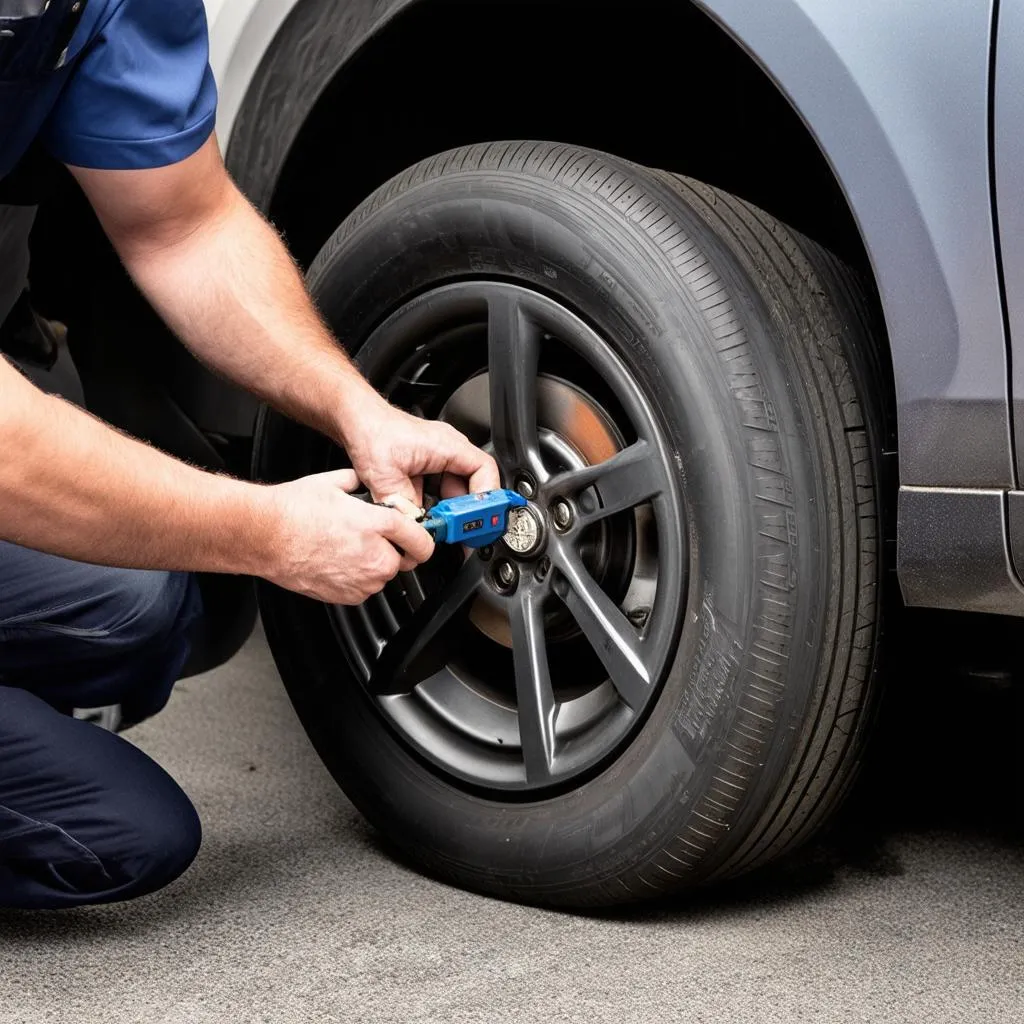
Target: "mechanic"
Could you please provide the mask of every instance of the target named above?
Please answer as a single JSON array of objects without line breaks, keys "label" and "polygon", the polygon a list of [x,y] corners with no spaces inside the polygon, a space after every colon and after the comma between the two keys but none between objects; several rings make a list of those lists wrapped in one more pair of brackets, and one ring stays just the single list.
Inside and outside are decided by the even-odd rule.
[{"label": "mechanic", "polygon": [[[359,603],[397,573],[429,558],[434,547],[426,531],[400,512],[362,502],[349,494],[360,479],[377,499],[396,495],[418,502],[423,474],[445,473],[449,490],[499,487],[496,463],[445,423],[426,423],[391,406],[361,377],[316,314],[299,274],[276,233],[236,190],[223,165],[213,132],[216,102],[202,0],[0,0],[0,182],[34,145],[69,167],[135,283],[178,336],[206,365],[344,446],[355,468],[268,487],[198,470],[118,432],[68,401],[39,389],[6,358],[0,365],[0,906],[61,907],[131,898],[166,885],[188,866],[200,845],[200,824],[188,798],[160,767],[122,737],[70,716],[71,708],[121,704],[128,723],[159,711],[184,664],[199,603],[192,571],[252,574],[326,602]],[[28,234],[33,208],[0,205],[0,322],[25,302]]]}]

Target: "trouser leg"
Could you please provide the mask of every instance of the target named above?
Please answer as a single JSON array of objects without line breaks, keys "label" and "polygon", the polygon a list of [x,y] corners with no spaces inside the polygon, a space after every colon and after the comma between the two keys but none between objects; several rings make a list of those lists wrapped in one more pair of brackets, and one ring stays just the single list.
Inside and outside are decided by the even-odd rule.
[{"label": "trouser leg", "polygon": [[187,797],[165,771],[125,739],[62,714],[38,697],[23,690],[0,686],[0,907],[54,908],[127,899],[162,888],[187,868],[199,848],[201,833],[198,817]]},{"label": "trouser leg", "polygon": [[159,888],[186,868],[201,840],[198,819],[186,796],[162,769],[127,741],[63,714],[67,709],[120,702],[129,721],[149,716],[163,706],[187,657],[191,627],[199,612],[198,587],[188,574],[112,569],[80,564],[0,542],[0,906],[56,907],[129,898]]}]

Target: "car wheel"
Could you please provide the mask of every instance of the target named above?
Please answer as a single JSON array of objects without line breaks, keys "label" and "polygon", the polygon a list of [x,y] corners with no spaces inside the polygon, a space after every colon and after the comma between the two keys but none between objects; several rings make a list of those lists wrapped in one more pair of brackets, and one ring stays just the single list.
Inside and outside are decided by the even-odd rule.
[{"label": "car wheel", "polygon": [[[761,866],[808,838],[837,804],[856,764],[871,701],[879,609],[878,482],[879,427],[867,304],[852,274],[829,254],[744,201],[697,182],[569,146],[524,142],[473,146],[428,159],[379,189],[331,236],[309,271],[309,285],[327,320],[375,386],[401,407],[452,423],[495,453],[506,481],[531,502],[516,535],[479,554],[448,548],[358,608],[329,607],[264,584],[260,596],[267,635],[294,705],[319,754],[353,802],[420,868],[457,884],[515,900],[569,906],[599,905],[652,896]],[[321,436],[271,412],[262,414],[255,463],[260,479],[275,481],[344,464],[343,454]]]}]

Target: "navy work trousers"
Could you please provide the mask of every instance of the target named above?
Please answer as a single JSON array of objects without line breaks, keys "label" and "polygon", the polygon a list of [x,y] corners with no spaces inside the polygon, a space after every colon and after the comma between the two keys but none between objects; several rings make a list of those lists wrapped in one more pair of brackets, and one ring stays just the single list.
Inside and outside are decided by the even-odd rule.
[{"label": "navy work trousers", "polygon": [[196,581],[188,574],[104,568],[79,563],[0,542],[0,907],[54,908],[127,899],[158,889],[183,872],[198,851],[201,827],[191,802],[163,769],[125,739],[69,715],[72,708],[121,704],[125,719],[132,723],[155,713],[165,704],[188,655],[190,628],[201,610]]}]

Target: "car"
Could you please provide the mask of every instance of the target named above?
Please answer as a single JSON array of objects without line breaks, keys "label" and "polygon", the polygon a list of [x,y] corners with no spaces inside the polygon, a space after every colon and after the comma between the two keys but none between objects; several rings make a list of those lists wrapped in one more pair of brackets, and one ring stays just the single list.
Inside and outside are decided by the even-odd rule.
[{"label": "car", "polygon": [[[526,538],[470,554],[451,546],[359,607],[330,607],[258,582],[259,612],[280,673],[311,742],[348,797],[412,864],[445,881],[506,899],[587,908],[684,891],[763,866],[804,844],[832,815],[855,778],[879,695],[878,652],[884,614],[903,605],[1018,616],[1024,613],[1024,448],[1024,143],[1024,7],[1009,4],[706,0],[635,4],[330,0],[207,0],[212,63],[220,89],[218,136],[230,173],[284,236],[326,320],[375,386],[401,407],[450,422],[496,454],[506,483],[529,501]],[[274,482],[345,464],[342,450],[212,377],[178,346],[127,283],[80,198],[64,182],[39,215],[34,280],[64,323],[90,406],[111,422],[193,462]],[[223,662],[249,636],[256,614],[251,580],[204,577],[211,616],[192,670]],[[60,242],[71,223],[87,241],[72,257]]]}]

